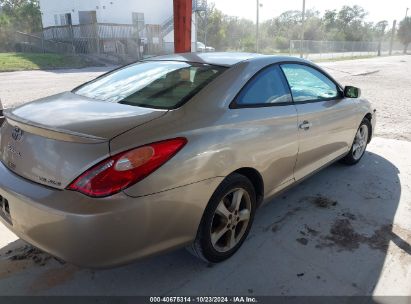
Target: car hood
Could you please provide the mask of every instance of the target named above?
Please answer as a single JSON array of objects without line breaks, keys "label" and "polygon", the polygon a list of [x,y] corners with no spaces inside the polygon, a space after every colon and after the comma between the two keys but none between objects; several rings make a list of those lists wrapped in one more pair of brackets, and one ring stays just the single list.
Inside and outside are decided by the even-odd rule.
[{"label": "car hood", "polygon": [[167,113],[167,110],[162,110],[139,107],[95,100],[75,94],[71,92],[66,92],[28,103],[12,109],[5,110],[5,116],[14,121],[28,125],[65,134],[69,134],[81,137],[87,137],[108,140],[126,131],[160,117]]}]

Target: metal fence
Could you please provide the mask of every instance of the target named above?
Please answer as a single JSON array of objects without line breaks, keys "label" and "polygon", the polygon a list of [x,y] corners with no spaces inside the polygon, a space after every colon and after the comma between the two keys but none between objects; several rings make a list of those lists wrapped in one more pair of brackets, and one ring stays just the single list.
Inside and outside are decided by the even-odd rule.
[{"label": "metal fence", "polygon": [[72,45],[67,43],[55,41],[47,40],[39,36],[34,35],[21,32],[17,31],[15,34],[16,44],[16,50],[26,52],[43,52],[65,54],[74,54],[74,49]]},{"label": "metal fence", "polygon": [[[6,50],[12,50],[24,52],[45,52],[69,54],[85,54],[108,59],[118,62],[128,62],[140,59],[144,57],[174,53],[174,42],[164,42],[164,37],[173,23],[172,20],[162,25],[145,25],[142,29],[134,25],[122,24],[99,23],[93,24],[57,26],[45,28],[42,32],[30,34],[19,32],[6,32],[0,28],[0,47]],[[301,51],[305,58],[313,60],[331,59],[345,57],[355,57],[385,55],[390,54],[390,42],[334,41],[290,40],[288,53],[292,56],[300,56]],[[263,53],[286,53],[283,46],[273,45],[266,49],[262,49]],[[396,41],[392,47],[392,54],[401,53],[403,49],[403,45]],[[193,41],[192,50],[196,49]],[[238,50],[234,47],[228,50]]]},{"label": "metal fence", "polygon": [[66,54],[73,54],[74,50],[72,45],[67,43],[55,41],[47,40],[40,36],[35,34],[29,34],[18,31],[2,30],[0,28],[0,47],[1,51],[33,52],[53,53]]},{"label": "metal fence", "polygon": [[63,40],[70,41],[73,39],[90,38],[94,38],[98,37],[102,39],[109,38],[114,38],[121,39],[134,37],[138,37],[138,32],[136,27],[132,25],[120,24],[99,23],[97,24],[71,25],[47,27],[43,29],[43,35],[45,39],[50,40]]},{"label": "metal fence", "polygon": [[103,23],[99,24],[72,25],[60,26],[56,26],[44,28],[41,34],[46,41],[57,41],[71,44],[75,53],[80,54],[107,55],[114,55],[126,60],[128,59],[133,60],[139,58],[143,49],[140,50],[140,36],[136,26],[130,25],[114,24]]},{"label": "metal fence", "polygon": [[110,55],[120,57],[125,61],[130,61],[138,59],[146,55],[156,55],[168,53],[163,42],[164,28],[160,25],[145,25],[143,29],[139,28],[135,25],[102,23],[94,24],[72,25],[60,26],[55,26],[44,28],[42,33],[37,33],[43,37],[45,41],[55,41],[71,44],[75,53],[97,55]]},{"label": "metal fence", "polygon": [[[289,55],[294,56],[302,54],[304,58],[315,60],[339,58],[352,57],[375,56],[379,54],[384,55],[388,55],[390,52],[390,42],[381,42],[353,41],[332,41],[294,40],[290,40]],[[391,54],[401,53],[404,47],[398,42],[393,42]]]}]

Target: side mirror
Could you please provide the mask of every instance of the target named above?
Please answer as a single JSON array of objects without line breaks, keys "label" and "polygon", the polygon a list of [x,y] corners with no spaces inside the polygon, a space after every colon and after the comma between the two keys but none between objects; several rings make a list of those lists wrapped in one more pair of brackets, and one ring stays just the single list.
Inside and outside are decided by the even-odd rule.
[{"label": "side mirror", "polygon": [[352,86],[346,86],[344,89],[344,97],[349,98],[359,98],[361,95],[361,90],[359,88]]}]

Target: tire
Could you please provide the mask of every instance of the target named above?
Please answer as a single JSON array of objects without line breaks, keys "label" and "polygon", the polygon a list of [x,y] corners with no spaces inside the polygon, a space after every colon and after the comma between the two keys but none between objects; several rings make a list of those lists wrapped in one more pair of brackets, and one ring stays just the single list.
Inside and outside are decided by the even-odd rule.
[{"label": "tire", "polygon": [[[252,225],[256,208],[256,197],[255,190],[249,179],[240,174],[234,173],[225,178],[213,194],[204,212],[194,243],[188,249],[193,254],[206,262],[215,263],[221,262],[229,258],[239,249],[246,238]],[[249,217],[247,221],[247,211]],[[239,204],[234,203],[239,201]],[[218,237],[219,233],[222,236]]]},{"label": "tire", "polygon": [[[345,157],[341,159],[341,162],[347,165],[354,165],[358,163],[361,159],[365,153],[366,148],[372,131],[372,127],[370,121],[366,118],[364,118],[361,123],[357,131],[350,150]],[[362,130],[364,132],[362,136],[361,134]],[[360,149],[361,151],[356,150]]]}]

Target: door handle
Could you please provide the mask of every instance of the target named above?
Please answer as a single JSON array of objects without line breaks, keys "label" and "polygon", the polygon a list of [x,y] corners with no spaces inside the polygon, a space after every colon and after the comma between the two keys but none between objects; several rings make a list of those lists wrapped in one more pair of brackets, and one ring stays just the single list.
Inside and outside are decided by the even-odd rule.
[{"label": "door handle", "polygon": [[303,123],[299,125],[299,128],[305,130],[307,130],[313,125],[307,121],[303,121]]}]

